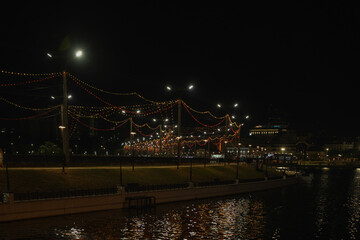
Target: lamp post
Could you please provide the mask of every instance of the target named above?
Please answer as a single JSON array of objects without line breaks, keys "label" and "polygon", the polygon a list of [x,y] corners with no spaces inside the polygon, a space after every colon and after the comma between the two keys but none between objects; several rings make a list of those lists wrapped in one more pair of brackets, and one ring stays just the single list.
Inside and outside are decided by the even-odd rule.
[{"label": "lamp post", "polygon": [[[62,89],[63,97],[62,95],[63,101],[61,107],[61,127],[58,127],[61,129],[62,133],[62,137],[63,151],[65,160],[63,164],[63,173],[65,173],[65,167],[70,161],[69,137],[68,116],[68,98],[71,98],[71,95],[68,95],[67,88],[67,73],[65,69],[70,61],[76,58],[80,58],[83,54],[83,50],[78,50],[74,53],[73,57],[74,58],[66,59],[66,61],[64,55],[60,56],[55,56],[55,58],[61,59],[63,64],[63,69],[62,74],[63,80]],[[54,58],[53,54],[47,52],[47,56],[50,58]],[[51,96],[52,99],[55,99],[55,97]]]},{"label": "lamp post", "polygon": [[[63,149],[65,160],[65,164],[68,164],[70,161],[69,139],[68,117],[68,102],[67,83],[66,72],[64,69],[63,74],[63,102],[61,110],[61,122],[63,127],[62,132],[63,145]],[[64,173],[64,168],[65,166],[63,164],[63,171]]]},{"label": "lamp post", "polygon": [[135,160],[134,157],[134,147],[133,143],[134,135],[137,133],[132,130],[133,120],[131,116],[130,118],[130,151],[132,162],[132,171],[134,171]]},{"label": "lamp post", "polygon": [[[177,101],[178,109],[177,129],[178,128],[177,134],[178,146],[177,155],[178,159],[177,164],[177,169],[179,169],[179,165],[181,164],[181,137],[182,139],[181,132],[181,106],[183,101],[181,100],[179,96],[177,97],[179,97]],[[169,85],[166,86],[166,90],[169,92],[178,92],[178,95],[180,95],[180,92],[188,91],[192,91],[194,89],[194,85],[192,84],[190,84],[186,87],[188,88],[182,88],[174,89]]]},{"label": "lamp post", "polygon": [[[66,127],[64,125],[60,125],[59,128],[61,130],[61,134],[63,143],[63,150],[65,155],[65,149],[66,151],[65,146],[67,144],[64,144],[65,139],[66,139],[65,135],[65,131]],[[64,158],[63,157],[62,168],[62,173],[65,174],[66,158],[66,154]],[[63,113],[64,109],[62,104],[61,106],[61,113],[62,113],[61,115],[63,116]]]},{"label": "lamp post", "polygon": [[[228,135],[228,126],[231,119],[235,119],[236,117],[233,113],[231,116],[228,114],[226,114],[225,117],[225,124],[224,137],[224,141],[222,151],[224,155],[224,164],[226,164],[226,160],[225,162],[227,151],[227,145],[225,142]],[[240,105],[236,102],[231,105],[224,105],[220,103],[216,103],[218,104],[216,105],[218,109],[222,109],[225,108],[233,110],[233,109],[237,109],[239,106]]]},{"label": "lamp post", "polygon": [[[162,125],[161,123],[158,125],[159,129],[159,139],[160,137],[159,142],[159,156],[162,156],[162,142],[163,134]],[[154,118],[153,121],[153,122],[157,122],[159,120]],[[165,122],[168,122],[168,119],[165,119]],[[166,129],[166,124],[165,127]]]}]

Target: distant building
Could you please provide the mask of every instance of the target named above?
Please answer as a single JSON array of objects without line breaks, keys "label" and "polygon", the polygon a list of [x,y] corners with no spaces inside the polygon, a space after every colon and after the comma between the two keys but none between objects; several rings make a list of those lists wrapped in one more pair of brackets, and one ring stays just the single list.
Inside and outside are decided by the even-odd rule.
[{"label": "distant building", "polygon": [[278,136],[287,132],[287,125],[278,125],[268,124],[266,125],[258,125],[254,127],[255,128],[249,130],[249,136],[255,137],[256,136],[266,136],[270,137],[274,136]]},{"label": "distant building", "polygon": [[255,146],[259,146],[268,148],[270,150],[275,151],[279,151],[283,148],[286,148],[287,150],[294,149],[297,141],[296,132],[289,128],[289,124],[279,119],[269,119],[269,123],[254,126],[253,128],[249,130],[249,135],[246,143]]},{"label": "distant building", "polygon": [[344,141],[340,143],[329,143],[324,146],[328,151],[343,151],[352,150],[356,147],[355,146],[354,142],[348,142]]}]

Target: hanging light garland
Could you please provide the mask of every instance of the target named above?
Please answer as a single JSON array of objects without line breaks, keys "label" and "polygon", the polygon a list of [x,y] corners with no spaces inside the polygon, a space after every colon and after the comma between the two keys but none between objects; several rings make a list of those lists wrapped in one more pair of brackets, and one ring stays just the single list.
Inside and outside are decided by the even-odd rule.
[{"label": "hanging light garland", "polygon": [[82,125],[90,129],[98,131],[113,131],[122,126],[128,121],[130,120],[128,119],[124,120],[121,124],[119,124],[116,126],[112,128],[105,129],[97,128],[91,126],[83,122],[74,116],[70,113],[69,112],[69,116],[73,119],[80,123]]},{"label": "hanging light garland", "polygon": [[209,128],[215,127],[219,125],[223,122],[224,122],[225,118],[222,118],[222,120],[216,124],[214,125],[207,125],[202,123],[196,118],[195,118],[193,114],[192,115],[186,104],[183,104],[184,107],[192,118],[198,123],[203,126]]},{"label": "hanging light garland", "polygon": [[0,100],[16,107],[23,109],[35,111],[40,111],[49,110],[60,107],[60,105],[53,106],[45,108],[32,108],[24,106],[21,105],[10,101],[2,97],[0,97]]},{"label": "hanging light garland", "polygon": [[11,83],[6,83],[0,84],[0,87],[12,87],[25,85],[29,84],[42,82],[50,79],[54,79],[56,77],[60,75],[53,75],[51,76],[50,76],[40,79],[31,80],[19,82]]},{"label": "hanging light garland", "polygon": [[54,109],[51,109],[45,112],[38,114],[30,116],[18,118],[0,118],[0,120],[5,120],[12,121],[15,120],[13,121],[17,120],[15,121],[20,120],[24,120],[33,119],[38,117],[43,116],[55,110],[57,108],[52,108]]},{"label": "hanging light garland", "polygon": [[85,85],[91,88],[101,92],[113,95],[122,96],[136,96],[148,102],[150,102],[156,104],[160,104],[161,102],[154,101],[146,98],[139,94],[135,92],[127,93],[119,93],[107,91],[96,87],[87,83],[83,81],[82,81],[69,73],[67,73],[72,79]]},{"label": "hanging light garland", "polygon": [[15,72],[3,70],[1,70],[0,73],[12,75],[23,76],[46,76],[57,75],[61,75],[62,73],[62,72],[46,73],[25,73]]}]

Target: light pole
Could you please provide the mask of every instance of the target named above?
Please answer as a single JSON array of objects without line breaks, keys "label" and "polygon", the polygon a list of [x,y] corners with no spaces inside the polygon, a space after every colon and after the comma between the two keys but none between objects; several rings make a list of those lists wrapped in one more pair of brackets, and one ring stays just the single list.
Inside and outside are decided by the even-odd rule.
[{"label": "light pole", "polygon": [[[231,119],[235,119],[236,117],[236,116],[232,114],[231,116],[228,114],[226,114],[225,117],[225,124],[224,137],[224,141],[222,151],[224,155],[224,166],[226,163],[226,161],[225,161],[227,153],[227,144],[225,144],[226,139],[228,135],[228,126]],[[231,105],[224,105],[220,103],[216,103],[218,104],[216,105],[218,109],[228,108],[229,109],[237,109],[239,106],[240,105],[236,102]]]},{"label": "light pole", "polygon": [[[63,97],[62,95],[63,101],[61,107],[61,127],[58,127],[61,129],[62,133],[62,137],[63,151],[65,160],[63,164],[63,173],[65,173],[65,167],[70,161],[69,137],[68,116],[68,98],[72,96],[70,95],[69,97],[67,90],[67,79],[66,74],[67,76],[66,68],[69,62],[74,59],[82,57],[83,53],[82,50],[78,50],[74,53],[74,57],[69,59],[64,60],[64,56],[55,56],[55,58],[63,58],[63,72],[62,70],[63,83],[62,87]],[[54,58],[53,54],[47,52],[47,56],[50,58]],[[55,99],[53,96],[50,98]]]},{"label": "light pole", "polygon": [[132,130],[133,120],[131,116],[130,118],[130,150],[132,162],[132,171],[134,171],[135,160],[134,157],[134,147],[133,143],[134,135],[137,133]]},{"label": "light pole", "polygon": [[[159,142],[159,156],[162,156],[162,149],[163,145],[162,147],[163,132],[162,127],[162,123],[161,123],[158,125],[159,129],[159,139],[160,137]],[[157,122],[158,120],[154,118],[153,121],[153,122]],[[165,122],[168,122],[168,119],[165,119]],[[166,124],[165,127],[166,129]]]},{"label": "light pole", "polygon": [[[63,145],[63,149],[65,160],[65,164],[68,164],[70,161],[69,139],[68,117],[68,103],[67,84],[66,72],[64,69],[63,74],[63,101],[61,114],[62,126],[64,127],[62,130]],[[64,171],[64,167],[66,166],[63,166],[63,173]]]},{"label": "light pole", "polygon": [[[179,96],[177,97],[179,97],[177,101],[178,109],[178,110],[177,128],[178,128],[177,134],[178,146],[177,155],[178,159],[177,164],[177,169],[179,169],[179,165],[181,164],[181,137],[182,139],[181,132],[181,108],[182,102],[183,102]],[[188,88],[180,88],[175,90],[169,85],[166,86],[166,90],[169,92],[178,92],[178,95],[180,95],[179,92],[187,91],[191,91],[194,89],[194,85],[192,84],[190,84],[186,87]]]}]

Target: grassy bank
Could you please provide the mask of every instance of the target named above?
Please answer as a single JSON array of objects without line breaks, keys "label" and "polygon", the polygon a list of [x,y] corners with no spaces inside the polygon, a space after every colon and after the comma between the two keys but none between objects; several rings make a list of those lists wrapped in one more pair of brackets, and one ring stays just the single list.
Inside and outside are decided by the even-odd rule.
[{"label": "grassy bank", "polygon": [[[23,168],[17,168],[9,169],[10,185],[11,192],[32,192],[59,191],[71,189],[88,189],[112,187],[118,185],[120,180],[119,168],[113,167],[104,167],[102,168],[70,168],[66,169],[66,174],[63,174],[61,168],[33,168],[29,169]],[[171,184],[189,182],[189,167],[181,167],[179,170],[174,167],[136,167],[134,172],[130,167],[125,167],[122,172],[123,174],[123,184],[134,183],[139,183],[140,185],[161,184]],[[215,178],[223,181],[236,179],[236,166],[208,166],[205,168],[198,166],[193,167],[193,182],[206,182],[213,181]],[[244,166],[239,166],[239,179],[245,179],[260,178],[264,177],[264,173],[259,172],[252,168]],[[5,169],[0,169],[0,192],[6,191],[6,184]],[[269,176],[275,176],[280,174],[269,168]]]}]

